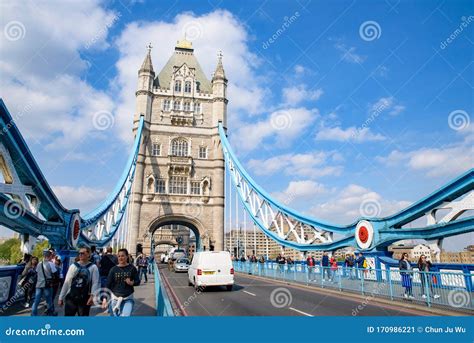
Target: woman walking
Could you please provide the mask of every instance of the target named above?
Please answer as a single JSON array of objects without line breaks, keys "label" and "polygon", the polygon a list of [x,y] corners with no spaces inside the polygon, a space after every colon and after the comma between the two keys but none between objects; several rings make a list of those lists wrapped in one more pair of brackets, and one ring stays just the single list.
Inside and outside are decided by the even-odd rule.
[{"label": "woman walking", "polygon": [[403,253],[401,258],[399,262],[399,267],[400,273],[402,280],[402,285],[405,289],[404,296],[406,298],[414,299],[412,292],[412,268],[408,259],[408,253]]},{"label": "woman walking", "polygon": [[118,252],[118,265],[115,266],[110,270],[107,281],[107,287],[111,292],[111,299],[107,305],[107,299],[103,298],[102,307],[104,309],[108,308],[111,316],[130,316],[133,310],[134,304],[134,299],[133,295],[135,286],[139,285],[140,281],[137,269],[133,265],[129,263],[129,254],[127,249],[120,249]]}]

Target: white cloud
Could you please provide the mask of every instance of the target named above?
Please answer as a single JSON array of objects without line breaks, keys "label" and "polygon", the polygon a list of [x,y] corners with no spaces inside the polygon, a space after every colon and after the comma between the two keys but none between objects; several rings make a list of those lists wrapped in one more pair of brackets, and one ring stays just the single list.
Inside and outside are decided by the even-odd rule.
[{"label": "white cloud", "polygon": [[367,56],[363,56],[356,53],[356,48],[354,47],[348,47],[344,44],[339,42],[337,42],[334,46],[336,49],[342,52],[341,57],[344,60],[351,63],[356,63],[360,64],[364,62]]},{"label": "white cloud", "polygon": [[383,97],[379,99],[374,103],[369,105],[369,114],[374,115],[378,115],[386,111],[389,111],[389,114],[395,116],[399,114],[405,110],[405,106],[396,103],[396,99],[392,96],[390,97]]},{"label": "white cloud", "polygon": [[375,141],[382,141],[386,139],[383,135],[377,133],[375,134],[371,132],[370,128],[366,127],[360,128],[353,127],[349,127],[346,129],[339,127],[328,128],[324,127],[317,132],[316,136],[316,140],[322,140],[348,142],[360,143],[364,142]]},{"label": "white cloud", "polygon": [[1,27],[4,28],[13,22],[19,22],[16,27],[22,38],[15,40],[5,31],[0,36],[2,51],[0,58],[0,66],[2,95],[13,116],[26,137],[42,141],[55,148],[67,148],[76,143],[93,130],[91,116],[98,111],[113,112],[113,100],[104,92],[96,89],[80,77],[90,66],[90,62],[81,56],[80,51],[102,49],[108,46],[106,39],[109,28],[119,19],[121,14],[102,9],[97,1],[67,3],[60,1],[51,1],[39,4],[35,2],[11,2],[2,6]]},{"label": "white cloud", "polygon": [[324,185],[318,183],[311,180],[301,180],[299,181],[291,181],[285,190],[281,192],[275,192],[271,195],[284,204],[287,205],[293,202],[302,200],[311,199],[315,197],[316,195],[328,192]]},{"label": "white cloud", "polygon": [[240,123],[237,129],[232,130],[232,134],[230,137],[233,146],[244,151],[250,151],[259,147],[264,140],[269,138],[273,138],[273,143],[282,146],[288,146],[297,138],[305,139],[304,132],[316,119],[320,115],[317,109],[309,110],[300,106],[300,108],[293,108],[278,110],[270,114],[266,119],[251,123]]},{"label": "white cloud", "polygon": [[352,184],[337,192],[328,202],[313,206],[310,210],[311,215],[321,219],[341,224],[348,224],[352,223],[359,218],[363,216],[372,216],[383,217],[397,212],[411,204],[409,201],[399,201],[383,199],[381,195],[369,189],[359,185]]},{"label": "white cloud", "polygon": [[296,154],[284,154],[265,159],[250,159],[247,165],[252,172],[257,175],[271,175],[282,172],[287,175],[292,176],[299,176],[312,178],[316,178],[329,175],[337,176],[341,174],[344,166],[338,165],[330,165],[331,162],[341,162],[343,159],[339,153],[332,151],[327,152],[323,151],[316,151],[316,152]]},{"label": "white cloud", "polygon": [[307,69],[303,66],[298,64],[296,66],[295,64],[294,70],[296,74],[303,74],[306,70]]},{"label": "white cloud", "polygon": [[302,85],[283,88],[282,92],[283,98],[283,102],[291,106],[295,106],[301,102],[310,100],[314,101],[318,100],[323,93],[323,91],[321,88],[314,90],[308,90],[306,85]]},{"label": "white cloud", "polygon": [[77,187],[63,186],[53,186],[53,191],[64,206],[71,209],[76,208],[80,209],[82,214],[84,214],[92,210],[97,206],[104,200],[109,193],[104,190],[97,188],[92,188],[84,186]]},{"label": "white cloud", "polygon": [[393,150],[386,157],[378,156],[376,159],[381,163],[391,167],[403,165],[408,166],[411,170],[423,172],[430,177],[439,177],[446,176],[453,177],[465,172],[474,167],[474,127],[469,126],[457,133],[462,136],[462,140],[448,145],[435,148],[431,148],[425,147],[410,151],[404,152],[397,150]]}]

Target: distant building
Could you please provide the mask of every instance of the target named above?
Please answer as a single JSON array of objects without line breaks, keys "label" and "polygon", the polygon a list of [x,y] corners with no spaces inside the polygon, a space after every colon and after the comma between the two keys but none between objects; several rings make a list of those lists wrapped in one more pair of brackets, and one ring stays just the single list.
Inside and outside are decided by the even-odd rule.
[{"label": "distant building", "polygon": [[424,244],[419,244],[415,245],[393,245],[389,247],[389,251],[393,251],[393,259],[400,259],[403,253],[408,253],[409,259],[412,262],[417,262],[421,255],[426,255],[427,259],[433,262],[432,257],[431,251],[430,247]]},{"label": "distant building", "polygon": [[464,251],[456,252],[450,252],[443,250],[441,252],[441,262],[444,263],[470,264],[474,264],[474,245],[470,245],[465,248],[464,247]]}]

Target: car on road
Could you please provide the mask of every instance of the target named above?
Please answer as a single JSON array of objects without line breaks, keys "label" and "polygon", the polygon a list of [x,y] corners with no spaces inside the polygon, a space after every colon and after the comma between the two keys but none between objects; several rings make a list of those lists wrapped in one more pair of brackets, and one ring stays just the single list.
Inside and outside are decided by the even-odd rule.
[{"label": "car on road", "polygon": [[234,282],[234,270],[231,259],[230,253],[227,251],[203,251],[201,252],[196,252],[194,255],[188,271],[188,283],[191,287],[193,284],[195,288],[210,286],[225,286],[228,291],[232,290]]},{"label": "car on road", "polygon": [[181,258],[177,260],[176,259],[174,266],[174,270],[176,273],[181,272],[187,272],[189,268],[189,260],[186,258]]}]

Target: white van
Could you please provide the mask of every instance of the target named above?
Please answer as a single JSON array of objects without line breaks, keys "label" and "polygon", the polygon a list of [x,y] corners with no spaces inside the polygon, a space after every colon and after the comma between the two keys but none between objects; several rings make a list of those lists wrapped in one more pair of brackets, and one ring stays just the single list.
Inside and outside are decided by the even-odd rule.
[{"label": "white van", "polygon": [[227,291],[231,291],[234,283],[234,271],[229,251],[204,251],[202,252],[196,252],[193,257],[191,264],[188,270],[188,282],[189,286],[194,285],[195,289],[201,286],[226,286]]}]

